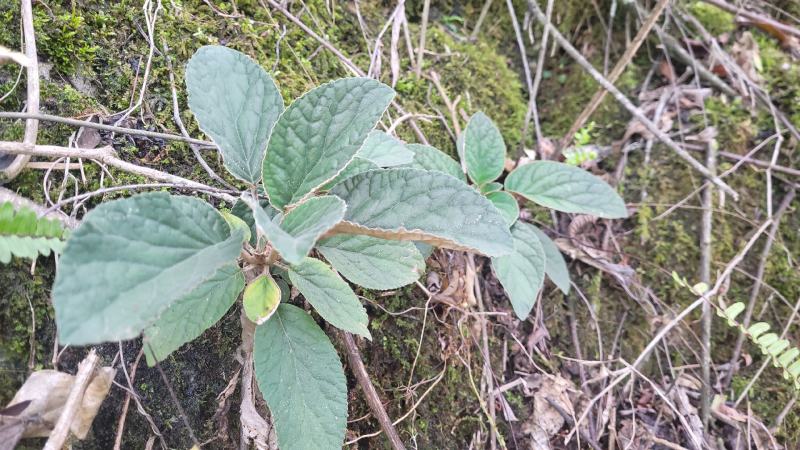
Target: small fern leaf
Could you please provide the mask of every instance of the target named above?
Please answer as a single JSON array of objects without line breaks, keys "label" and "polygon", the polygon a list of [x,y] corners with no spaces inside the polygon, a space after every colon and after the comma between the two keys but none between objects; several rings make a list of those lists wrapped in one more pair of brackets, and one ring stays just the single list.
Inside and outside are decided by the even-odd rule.
[{"label": "small fern leaf", "polygon": [[786,368],[787,373],[789,374],[791,378],[797,379],[800,374],[800,360],[796,361]]},{"label": "small fern leaf", "polygon": [[61,223],[56,220],[38,218],[35,212],[30,209],[23,207],[16,211],[10,202],[0,203],[0,263],[7,264],[14,256],[22,258],[35,259],[40,255],[49,256],[51,252],[61,252],[64,246],[64,240],[66,232]]},{"label": "small fern leaf", "polygon": [[789,349],[777,358],[778,365],[786,369],[799,354],[800,356],[800,349],[794,347]]},{"label": "small fern leaf", "polygon": [[762,354],[768,354],[768,349],[772,344],[776,343],[779,339],[778,335],[774,333],[770,333],[760,336],[755,342],[761,347]]},{"label": "small fern leaf", "polygon": [[753,340],[755,340],[762,334],[770,329],[770,325],[765,322],[759,322],[749,327],[747,331],[750,335]]},{"label": "small fern leaf", "polygon": [[773,365],[776,367],[780,367],[777,359],[780,354],[790,346],[789,340],[781,339],[772,344],[767,347],[767,353],[771,356],[773,360]]},{"label": "small fern leaf", "polygon": [[731,327],[735,326],[736,324],[735,320],[737,316],[743,312],[745,308],[745,304],[742,302],[738,302],[733,304],[724,310],[720,315],[722,318],[726,319]]}]

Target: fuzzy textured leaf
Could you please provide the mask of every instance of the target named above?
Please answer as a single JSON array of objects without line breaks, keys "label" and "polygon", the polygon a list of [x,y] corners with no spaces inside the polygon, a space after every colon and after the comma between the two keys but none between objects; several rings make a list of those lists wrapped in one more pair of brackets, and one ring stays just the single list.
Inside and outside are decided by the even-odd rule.
[{"label": "fuzzy textured leaf", "polygon": [[623,218],[628,216],[624,201],[615,190],[601,179],[579,168],[552,161],[536,161],[519,167],[509,174],[505,181],[506,190],[517,193],[540,205],[564,212],[586,214],[604,218]]},{"label": "fuzzy textured leaf", "polygon": [[249,196],[241,197],[253,210],[256,226],[267,238],[280,255],[290,264],[298,264],[307,256],[319,237],[341,220],[345,212],[345,203],[339,198],[332,196],[324,196],[311,198],[298,205],[286,215],[278,214],[271,219],[266,211]]},{"label": "fuzzy textured leaf", "polygon": [[325,263],[313,258],[306,258],[299,264],[290,266],[288,272],[291,283],[302,293],[305,298],[326,321],[340,329],[372,339],[368,329],[368,317],[366,311],[348,284]]},{"label": "fuzzy textured leaf", "polygon": [[513,242],[504,218],[494,205],[477,191],[453,177],[439,172],[403,168],[371,171],[353,176],[333,188],[331,193],[343,199],[348,205],[344,221],[334,228],[341,233],[360,234],[395,240],[415,240],[443,247],[482,253],[489,256],[509,255],[513,250]]},{"label": "fuzzy textured leaf", "polygon": [[553,282],[565,295],[569,293],[571,286],[571,281],[567,265],[562,254],[556,245],[545,232],[535,227],[532,227],[541,244],[544,251],[546,259],[545,268],[545,273]]},{"label": "fuzzy textured leaf", "polygon": [[503,215],[507,222],[508,226],[512,225],[517,221],[519,214],[519,207],[517,202],[513,195],[503,191],[491,192],[486,196],[498,209]]},{"label": "fuzzy textured leaf", "polygon": [[414,153],[413,161],[407,167],[425,170],[443,172],[465,182],[466,178],[459,163],[443,152],[431,146],[419,144],[408,144],[408,146]]},{"label": "fuzzy textured leaf", "polygon": [[156,361],[161,361],[184,344],[193,340],[220,320],[230,308],[244,287],[244,276],[236,264],[230,264],[220,268],[213,276],[201,284],[187,295],[171,304],[152,326],[146,329],[144,333],[144,340],[146,344],[144,348],[148,365],[153,366]]},{"label": "fuzzy textured leaf", "polygon": [[345,78],[319,86],[299,98],[287,108],[276,123],[269,141],[263,167],[263,181],[271,203],[279,210],[299,201],[334,178],[354,157],[369,133],[373,129],[394,96],[394,91],[389,87],[375,80],[367,78]]},{"label": "fuzzy textured leaf", "polygon": [[69,239],[62,255],[52,292],[60,343],[80,345],[133,338],[156,321],[163,311],[211,277],[223,266],[233,263],[239,255],[243,238],[241,231],[233,233],[221,215],[208,204],[196,198],[174,196],[161,192],[152,192],[102,204],[89,212]]},{"label": "fuzzy textured leaf", "polygon": [[281,300],[282,294],[280,288],[272,277],[266,273],[257,277],[250,282],[244,290],[242,303],[245,314],[251,321],[259,325],[268,320],[277,309]]},{"label": "fuzzy textured leaf", "polygon": [[369,133],[357,155],[359,157],[372,162],[379,167],[388,167],[399,166],[411,163],[414,157],[414,153],[400,140],[381,131],[376,130]]},{"label": "fuzzy textured leaf", "polygon": [[361,235],[337,235],[319,242],[317,248],[331,265],[348,280],[367,289],[385,290],[398,288],[413,283],[425,272],[425,262],[421,253],[412,242],[393,241]]},{"label": "fuzzy textured leaf", "polygon": [[496,275],[509,297],[516,315],[523,320],[527,317],[536,301],[538,293],[543,283],[546,267],[546,256],[532,225],[519,221],[512,228],[515,250],[513,254],[492,259],[492,267]]},{"label": "fuzzy textured leaf", "polygon": [[186,82],[188,94],[188,103],[202,130],[212,138],[222,152],[225,168],[235,176],[252,184],[259,181],[268,140],[273,126],[284,109],[283,99],[269,74],[253,60],[240,52],[221,46],[204,46],[199,49],[190,60],[186,69]]},{"label": "fuzzy textured leaf", "polygon": [[379,166],[372,162],[357,156],[332,180],[324,185],[320,190],[329,190],[334,186],[342,181],[355,175],[361,173],[371,170],[376,170],[381,168]]},{"label": "fuzzy textured leaf", "polygon": [[506,150],[502,135],[494,123],[482,112],[478,112],[471,117],[464,133],[464,159],[469,177],[476,185],[481,185],[495,180],[502,174],[505,160]]},{"label": "fuzzy textured leaf", "polygon": [[347,385],[343,369],[337,353],[325,334],[308,314],[296,306],[281,304],[273,318],[256,328],[254,348],[255,377],[269,408],[277,430],[278,444],[281,450],[338,449],[342,446],[345,434],[347,414]]}]

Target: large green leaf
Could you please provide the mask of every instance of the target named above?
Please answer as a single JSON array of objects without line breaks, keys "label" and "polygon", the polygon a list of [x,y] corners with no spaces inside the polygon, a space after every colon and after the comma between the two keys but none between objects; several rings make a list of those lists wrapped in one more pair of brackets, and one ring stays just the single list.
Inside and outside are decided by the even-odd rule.
[{"label": "large green leaf", "polygon": [[280,214],[270,218],[267,212],[248,195],[241,198],[253,209],[256,226],[267,238],[275,250],[290,264],[299,264],[311,250],[319,237],[331,228],[343,218],[346,206],[342,199],[332,196],[324,196],[311,198],[301,203],[284,216]]},{"label": "large green leaf", "polygon": [[244,276],[236,264],[230,264],[220,268],[213,276],[198,286],[187,295],[176,301],[162,314],[154,324],[144,331],[144,348],[147,361],[150,366],[154,365],[156,361],[161,361],[184,344],[193,340],[220,320],[233,304],[244,287]]},{"label": "large green leaf", "polygon": [[545,273],[564,294],[568,294],[570,290],[570,277],[567,265],[561,253],[555,243],[551,240],[549,236],[540,229],[533,227],[533,230],[539,239],[546,256]]},{"label": "large green leaf", "polygon": [[546,256],[532,225],[519,221],[511,228],[514,239],[515,250],[512,254],[492,259],[492,267],[496,275],[509,297],[516,315],[523,320],[527,317],[536,301],[538,293],[543,283],[546,267]]},{"label": "large green leaf", "polygon": [[306,258],[299,264],[290,266],[288,273],[291,283],[302,293],[305,298],[326,321],[340,329],[372,339],[367,327],[368,321],[366,311],[348,284],[326,264],[318,259]]},{"label": "large green leaf", "polygon": [[347,384],[341,363],[335,350],[328,338],[308,314],[296,306],[281,304],[271,319],[256,328],[254,348],[255,375],[260,390],[270,410],[277,432],[279,449],[284,450],[341,449],[345,435],[347,414]]},{"label": "large green leaf", "polygon": [[59,269],[54,283],[52,296],[61,344],[79,345],[134,338],[157,319],[172,303],[182,298],[216,273],[219,268],[235,261],[240,252],[244,234],[240,230],[232,234],[227,223],[214,208],[199,199],[153,192],[104,203],[89,212],[69,239],[60,260]]},{"label": "large green leaf", "polygon": [[197,51],[187,64],[186,79],[189,106],[203,131],[211,137],[218,146],[223,156],[225,166],[234,176],[251,183],[257,183],[261,176],[261,169],[271,129],[284,109],[283,99],[270,76],[254,61],[240,52],[222,46],[204,46]]},{"label": "large green leaf", "polygon": [[515,192],[540,205],[563,212],[587,214],[605,218],[623,218],[629,216],[624,202],[614,189],[602,180],[582,169],[553,161],[536,161],[519,167],[509,174],[505,181],[506,190]]},{"label": "large green leaf", "polygon": [[404,165],[410,163],[414,157],[414,153],[401,141],[383,132],[375,130],[369,133],[360,150],[358,151],[357,156],[370,161],[380,167],[390,167]]},{"label": "large green leaf", "polygon": [[418,169],[438,171],[448,174],[462,181],[466,182],[466,178],[458,162],[443,152],[431,146],[419,144],[408,144],[408,146],[414,153],[414,158],[409,167]]},{"label": "large green leaf", "polygon": [[416,246],[411,242],[394,241],[361,235],[337,235],[319,242],[317,248],[336,270],[353,283],[369,289],[385,290],[398,288],[414,282],[425,272],[425,261]]},{"label": "large green leaf", "polygon": [[519,215],[519,207],[515,198],[507,192],[503,191],[498,191],[487,194],[486,197],[501,211],[509,226],[513,225],[516,221]]},{"label": "large green leaf", "polygon": [[492,121],[482,112],[478,112],[471,117],[464,133],[464,156],[468,175],[475,184],[480,185],[493,181],[502,174],[505,161],[506,149],[502,134]]},{"label": "large green leaf", "polygon": [[352,160],[335,178],[324,185],[320,190],[329,190],[338,183],[359,173],[366,172],[366,171],[379,169],[381,168],[372,162],[357,156],[352,159]]},{"label": "large green leaf", "polygon": [[375,80],[367,78],[343,78],[315,88],[292,103],[281,116],[273,129],[263,167],[263,181],[272,204],[280,209],[297,202],[332,179],[350,162],[393,98],[394,90]]},{"label": "large green leaf", "polygon": [[336,231],[352,234],[364,234],[387,239],[420,241],[443,247],[478,252],[490,256],[498,256],[511,253],[513,249],[512,239],[504,218],[491,202],[474,189],[451,176],[438,172],[403,168],[371,171],[355,175],[334,187],[330,192],[343,199],[348,204],[344,222],[336,226]]}]

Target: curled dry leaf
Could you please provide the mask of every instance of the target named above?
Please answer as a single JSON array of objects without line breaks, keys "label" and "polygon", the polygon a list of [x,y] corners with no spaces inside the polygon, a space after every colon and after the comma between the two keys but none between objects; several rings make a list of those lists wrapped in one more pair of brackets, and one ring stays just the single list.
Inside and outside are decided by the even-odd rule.
[{"label": "curled dry leaf", "polygon": [[[31,418],[37,416],[42,420],[28,423],[22,437],[48,437],[53,426],[58,420],[76,377],[66,373],[53,370],[42,370],[32,373],[11,401],[11,405],[30,400],[29,406],[21,414],[21,418]],[[98,411],[110,388],[116,372],[114,368],[104,367],[96,370],[91,381],[85,391],[80,405],[70,426],[70,431],[79,439],[84,439],[87,435],[93,420]]]},{"label": "curled dry leaf", "polygon": [[551,405],[551,401],[561,407],[561,409],[570,415],[574,415],[573,406],[568,394],[569,389],[573,387],[572,382],[556,374],[556,377],[543,379],[540,388],[534,395],[534,410],[524,429],[531,437],[531,450],[551,450],[550,440],[564,425],[565,421],[561,414]]}]

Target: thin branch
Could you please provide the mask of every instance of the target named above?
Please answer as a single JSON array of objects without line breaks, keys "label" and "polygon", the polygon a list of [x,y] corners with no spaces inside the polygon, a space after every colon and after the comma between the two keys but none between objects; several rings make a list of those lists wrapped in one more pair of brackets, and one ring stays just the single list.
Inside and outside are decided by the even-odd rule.
[{"label": "thin branch", "polygon": [[[713,315],[710,301],[703,304],[702,317],[702,346],[701,369],[702,382],[701,403],[701,414],[704,427],[708,427],[711,414],[711,345],[712,321]],[[708,285],[711,281],[712,245],[713,211],[713,187],[709,185],[703,190],[700,247],[701,254],[700,267],[700,280]],[[716,175],[717,158],[716,151],[716,142],[708,142],[706,164],[710,174]]]},{"label": "thin branch", "polygon": [[359,350],[351,334],[346,332],[340,332],[339,335],[345,347],[349,363],[359,385],[363,391],[370,409],[379,422],[391,445],[394,450],[405,450],[405,447],[386,411],[375,388],[370,379],[365,367]]},{"label": "thin branch", "polygon": [[704,165],[692,157],[687,151],[682,148],[654,123],[636,106],[610,82],[602,76],[568,40],[547,20],[545,15],[534,1],[528,0],[531,10],[535,16],[545,27],[549,28],[554,37],[561,47],[619,102],[656,137],[702,175],[708,178],[722,190],[732,196],[734,200],[738,200],[739,196],[732,188],[720,179],[709,172]]},{"label": "thin branch", "polygon": [[124,171],[137,174],[155,180],[205,191],[219,192],[217,196],[231,203],[235,202],[235,197],[209,186],[181,177],[157,170],[137,165],[120,159],[112,147],[108,146],[92,149],[79,149],[48,145],[27,145],[23,143],[0,141],[0,151],[15,154],[21,154],[50,157],[75,157],[95,160],[103,164],[115,167]]},{"label": "thin branch", "polygon": [[470,35],[470,40],[475,41],[479,32],[483,22],[491,6],[493,0],[486,0],[482,8],[478,18],[474,27]]},{"label": "thin branch", "polygon": [[[669,3],[670,0],[659,0],[639,30],[634,38],[608,76],[608,81],[613,84],[618,80],[645,40],[663,11]],[[560,147],[555,151],[560,153],[560,149],[567,145],[572,138],[580,129],[599,106],[605,97],[608,91],[601,87],[594,95],[590,101],[583,110],[563,138]]]},{"label": "thin branch", "polygon": [[422,16],[422,21],[420,29],[419,45],[417,49],[416,77],[420,78],[421,74],[424,52],[425,52],[426,36],[429,14],[430,4],[430,0],[424,0]]},{"label": "thin branch", "polygon": [[746,10],[739,6],[732,5],[722,0],[701,0],[707,3],[713,5],[719,8],[758,23],[763,23],[784,33],[800,37],[800,31],[796,28],[786,25],[769,17]]},{"label": "thin branch", "polygon": [[92,380],[95,369],[99,362],[99,358],[93,348],[81,363],[80,363],[72,385],[60,416],[51,433],[44,447],[44,450],[59,450],[63,448],[70,431],[70,427],[81,405],[86,389]]},{"label": "thin branch", "polygon": [[[533,118],[537,140],[537,145],[543,145],[543,141],[544,137],[541,128],[539,119],[537,99],[539,87],[541,82],[548,43],[549,33],[548,27],[544,27],[537,63],[536,70],[531,89],[529,93],[529,102],[528,109],[526,113],[526,124]],[[552,15],[554,0],[548,0],[545,16],[547,23],[550,23]]]},{"label": "thin branch", "polygon": [[[26,109],[28,113],[38,114],[39,110],[40,92],[39,69],[31,0],[21,0],[21,7],[22,25],[25,44],[25,55],[28,60],[26,72],[27,86],[27,96]],[[14,179],[30,160],[30,155],[18,155],[2,173],[6,179]],[[39,120],[29,119],[26,121],[23,142],[30,145],[36,145]]]},{"label": "thin branch", "polygon": [[10,112],[0,112],[0,119],[36,119],[42,121],[54,122],[79,127],[91,128],[123,134],[147,137],[159,139],[185,142],[205,147],[212,148],[216,147],[213,142],[196,139],[174,134],[155,132],[115,126],[80,120],[45,114],[20,113]]}]

